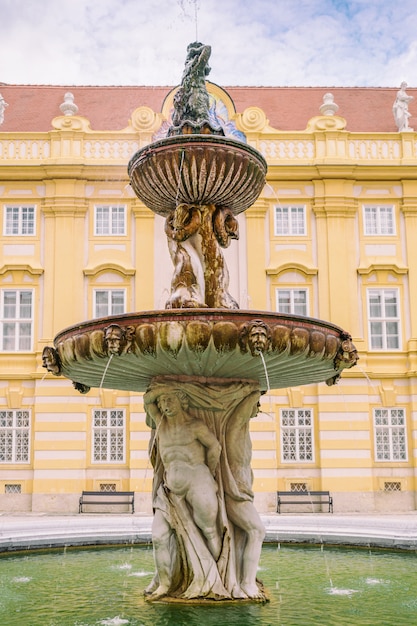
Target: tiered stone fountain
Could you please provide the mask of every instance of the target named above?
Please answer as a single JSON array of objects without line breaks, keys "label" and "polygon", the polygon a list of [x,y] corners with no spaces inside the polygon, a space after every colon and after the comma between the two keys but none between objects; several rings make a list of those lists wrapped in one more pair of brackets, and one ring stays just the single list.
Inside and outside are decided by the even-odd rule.
[{"label": "tiered stone fountain", "polygon": [[264,157],[245,143],[227,137],[211,108],[205,82],[211,48],[197,42],[189,44],[182,81],[174,99],[174,110],[168,136],[145,147],[132,157],[128,169],[132,186],[139,199],[154,212],[165,217],[168,244],[174,267],[170,296],[165,310],[129,314],[80,323],[59,333],[43,354],[44,366],[52,373],[70,378],[81,393],[97,387],[143,392],[148,425],[152,429],[150,456],[154,468],[153,499],[154,516],[153,537],[156,573],[145,593],[149,600],[266,600],[265,590],[256,575],[265,530],[253,502],[249,422],[258,412],[260,395],[266,390],[319,382],[336,383],[343,369],[354,365],[358,356],[348,334],[332,324],[309,318],[256,311],[242,311],[229,292],[228,270],[221,250],[238,237],[237,215],[251,206],[263,190],[267,168]]}]

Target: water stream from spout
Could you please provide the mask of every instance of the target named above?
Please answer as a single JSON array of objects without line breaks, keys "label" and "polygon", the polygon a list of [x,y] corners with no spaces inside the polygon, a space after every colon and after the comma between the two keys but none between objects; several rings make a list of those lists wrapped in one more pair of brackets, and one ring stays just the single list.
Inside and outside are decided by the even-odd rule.
[{"label": "water stream from spout", "polygon": [[198,41],[198,14],[199,4],[198,0],[178,0],[178,3],[185,17],[190,17],[187,13],[186,9],[185,4],[188,3],[192,4],[194,9],[194,18],[190,19],[194,19],[195,29],[195,41]]},{"label": "water stream from spout", "polygon": [[113,357],[113,353],[111,353],[103,373],[100,384],[99,388],[101,389],[103,385],[107,371],[109,367],[111,361]]},{"label": "water stream from spout", "polygon": [[270,390],[270,385],[269,378],[265,361],[263,353],[260,351],[259,350],[259,355],[261,358],[263,364],[265,375],[267,387],[267,392],[271,391]]}]

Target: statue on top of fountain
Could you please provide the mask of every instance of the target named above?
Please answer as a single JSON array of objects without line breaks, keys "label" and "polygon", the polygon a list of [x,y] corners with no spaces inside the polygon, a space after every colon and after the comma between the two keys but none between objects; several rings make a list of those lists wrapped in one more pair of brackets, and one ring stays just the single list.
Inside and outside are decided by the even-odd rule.
[{"label": "statue on top of fountain", "polygon": [[211,69],[208,63],[211,53],[211,46],[196,41],[187,46],[187,55],[181,83],[179,88],[174,97],[174,111],[172,117],[172,125],[168,131],[168,136],[187,134],[209,134],[224,135],[220,122],[216,118],[214,112],[210,111],[209,95],[207,91],[205,80]]},{"label": "statue on top of fountain", "polygon": [[[174,266],[174,272],[171,284],[171,294],[166,304],[166,308],[217,308],[236,309],[240,306],[228,292],[229,274],[221,249],[229,246],[231,239],[239,239],[238,223],[232,211],[228,207],[212,204],[200,204],[179,203],[166,219],[165,230],[168,240],[168,246]],[[195,134],[225,135],[214,110],[210,108],[210,102],[205,80],[210,70],[208,63],[212,47],[195,41],[187,46],[187,55],[181,85],[174,97],[174,110],[168,136]]]}]

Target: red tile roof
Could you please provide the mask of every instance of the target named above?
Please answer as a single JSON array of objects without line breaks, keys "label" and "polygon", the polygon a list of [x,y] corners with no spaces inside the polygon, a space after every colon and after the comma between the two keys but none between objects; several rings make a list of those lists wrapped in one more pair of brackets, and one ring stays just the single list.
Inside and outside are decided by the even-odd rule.
[{"label": "red tile roof", "polygon": [[[89,119],[92,130],[120,130],[127,127],[132,113],[138,106],[147,106],[160,113],[163,102],[171,87],[85,86],[12,85],[0,83],[0,93],[9,106],[5,110],[4,121],[0,128],[0,132],[45,132],[51,130],[51,120],[61,114],[59,107],[68,91],[74,95],[79,114]],[[273,128],[287,131],[304,130],[312,117],[320,115],[319,108],[323,102],[323,95],[328,92],[333,93],[335,102],[339,107],[337,114],[347,120],[347,130],[355,132],[396,132],[392,108],[398,88],[330,87],[224,87],[234,102],[237,112],[242,113],[247,107],[256,106],[262,109]],[[409,121],[410,127],[417,129],[417,89],[408,88],[407,93],[415,98],[408,107],[412,116]]]}]

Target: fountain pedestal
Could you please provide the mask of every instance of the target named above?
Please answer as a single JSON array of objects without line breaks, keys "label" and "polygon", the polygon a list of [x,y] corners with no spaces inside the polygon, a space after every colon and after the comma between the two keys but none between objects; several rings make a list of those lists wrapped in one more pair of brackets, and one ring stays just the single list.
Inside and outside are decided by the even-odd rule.
[{"label": "fountain pedestal", "polygon": [[[206,379],[202,381],[195,377],[160,377],[153,379],[144,397],[148,424],[152,429],[150,455],[154,469],[153,501],[154,505],[153,537],[158,576],[147,591],[151,600],[167,595],[184,599],[203,598],[214,599],[265,598],[262,586],[257,584],[256,571],[264,536],[264,529],[253,503],[249,420],[257,414],[260,391],[258,382],[245,380]],[[173,542],[175,549],[169,548]]]}]

